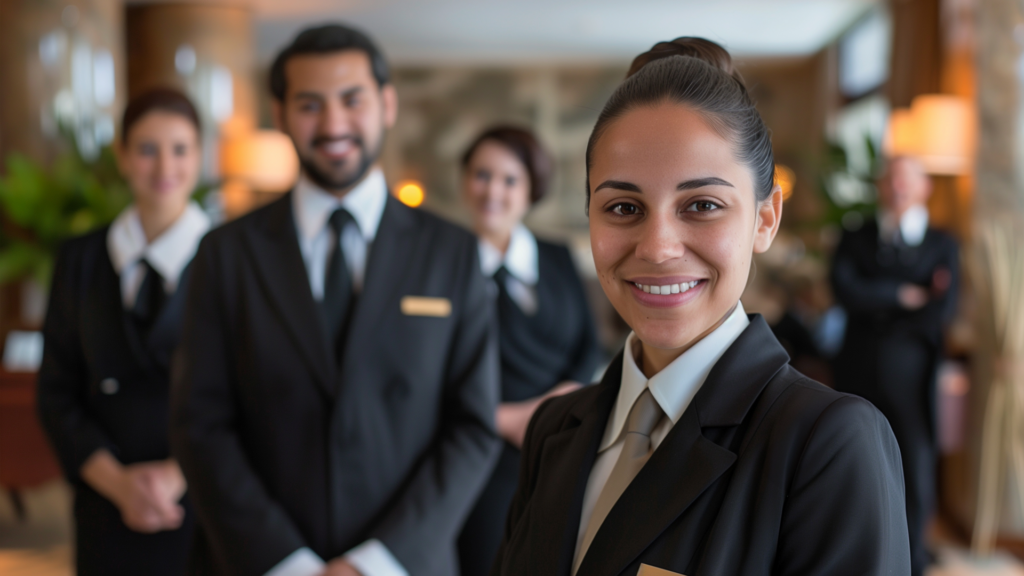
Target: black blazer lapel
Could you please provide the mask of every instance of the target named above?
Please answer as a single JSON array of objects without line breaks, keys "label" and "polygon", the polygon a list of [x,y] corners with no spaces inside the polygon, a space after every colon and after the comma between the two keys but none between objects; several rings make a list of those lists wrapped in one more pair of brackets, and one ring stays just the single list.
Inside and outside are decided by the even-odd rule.
[{"label": "black blazer lapel", "polygon": [[[790,360],[760,315],[751,315],[751,323],[715,365],[691,404],[612,509],[596,535],[579,570],[580,574],[618,574],[628,566],[670,525],[682,516],[699,497],[730,469],[737,457],[734,452],[706,438],[701,429],[708,427],[739,426],[772,377]],[[713,518],[713,514],[687,520],[693,523],[692,553],[696,552],[707,524]]]},{"label": "black blazer lapel", "polygon": [[179,277],[178,288],[168,298],[155,323],[151,329],[146,342],[146,347],[150,356],[161,370],[165,371],[169,369],[171,355],[178,341],[187,295],[188,278],[190,278],[191,262],[183,270]]},{"label": "black blazer lapel", "polygon": [[88,319],[96,318],[96,320],[87,320],[86,325],[93,327],[98,333],[91,335],[101,342],[116,342],[121,339],[131,352],[135,365],[141,369],[151,369],[153,365],[144,343],[130,317],[124,308],[119,277],[114,268],[104,244],[104,250],[98,254],[100,261],[92,263],[96,268],[97,275],[88,290],[86,313]]},{"label": "black blazer lapel", "polygon": [[318,304],[314,300],[309,283],[308,275],[299,245],[292,207],[292,193],[288,193],[271,205],[247,232],[249,256],[282,321],[286,325],[296,344],[313,370],[323,390],[330,396],[334,395],[336,370],[333,351],[326,338]]},{"label": "black blazer lapel", "polygon": [[[399,280],[406,277],[410,259],[418,248],[417,223],[412,209],[403,205],[388,194],[378,230],[368,255],[363,285],[353,308],[353,315],[348,327],[348,335],[368,334],[378,329],[381,312],[389,306],[398,306],[399,298],[403,295],[395,293],[406,288]],[[349,358],[361,358],[362,339],[355,337],[346,337],[342,366],[346,366]]]},{"label": "black blazer lapel", "polygon": [[599,386],[600,390],[591,402],[581,403],[572,409],[567,428],[545,439],[542,449],[540,467],[541,473],[536,480],[537,489],[530,505],[539,520],[531,523],[527,549],[541,562],[531,563],[535,567],[543,566],[547,570],[538,574],[565,575],[570,573],[578,536],[584,493],[600,442],[621,383],[622,357],[621,352],[609,366]]}]

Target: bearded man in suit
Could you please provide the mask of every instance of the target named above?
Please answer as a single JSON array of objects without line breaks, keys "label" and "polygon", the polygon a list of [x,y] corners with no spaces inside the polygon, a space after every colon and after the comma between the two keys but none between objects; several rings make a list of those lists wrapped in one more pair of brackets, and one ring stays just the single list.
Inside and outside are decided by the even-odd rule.
[{"label": "bearded man in suit", "polygon": [[397,120],[397,96],[383,56],[366,35],[339,24],[306,29],[278,57],[269,73],[276,125],[293,140],[303,171],[296,187],[282,198],[209,234],[198,251],[174,381],[171,441],[193,494],[201,526],[192,564],[194,573],[284,576],[353,575],[450,575],[457,572],[455,541],[461,525],[484,484],[501,446],[492,423],[498,399],[498,359],[491,300],[479,268],[476,241],[470,234],[427,213],[401,205],[389,193],[377,161],[386,131]]}]

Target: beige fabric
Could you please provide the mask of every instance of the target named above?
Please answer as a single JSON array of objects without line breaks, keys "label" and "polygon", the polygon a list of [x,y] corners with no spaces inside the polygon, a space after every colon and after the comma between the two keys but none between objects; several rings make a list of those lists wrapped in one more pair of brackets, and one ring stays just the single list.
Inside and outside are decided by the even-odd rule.
[{"label": "beige fabric", "polygon": [[650,457],[651,451],[651,433],[665,415],[648,387],[638,398],[631,409],[626,424],[623,448],[608,480],[601,492],[589,521],[585,535],[574,562],[572,574],[575,575],[589,547],[601,525],[616,502]]}]

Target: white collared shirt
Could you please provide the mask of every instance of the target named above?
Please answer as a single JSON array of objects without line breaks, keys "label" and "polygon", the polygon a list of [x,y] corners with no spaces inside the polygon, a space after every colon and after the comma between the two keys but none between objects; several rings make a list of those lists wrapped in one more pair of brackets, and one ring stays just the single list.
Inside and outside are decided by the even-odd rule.
[{"label": "white collared shirt", "polygon": [[340,199],[324,190],[312,182],[304,175],[300,177],[292,196],[293,206],[301,251],[306,267],[312,292],[316,300],[322,300],[323,296],[327,263],[332,251],[340,244],[329,224],[329,218],[337,208],[343,207],[352,215],[354,223],[350,222],[343,227],[340,242],[353,283],[354,293],[360,293],[363,284],[368,254],[376,235],[386,203],[387,193],[386,181],[380,169],[374,169],[362,182]]},{"label": "white collared shirt", "polygon": [[878,218],[880,238],[886,242],[892,243],[898,225],[899,231],[903,242],[909,246],[917,246],[922,243],[927,231],[929,223],[929,214],[927,208],[922,205],[915,205],[906,210],[897,223],[893,214],[886,211],[880,213]]},{"label": "white collared shirt", "polygon": [[182,272],[194,256],[200,241],[211,226],[210,219],[194,202],[190,202],[182,214],[168,229],[148,244],[137,209],[133,204],[121,212],[108,229],[106,240],[112,264],[119,277],[123,305],[127,310],[133,307],[145,275],[145,267],[139,264],[144,258],[163,279],[165,293],[172,294],[176,291]]},{"label": "white collared shirt", "polygon": [[[296,186],[292,198],[300,248],[306,267],[314,299],[323,300],[326,269],[331,252],[341,246],[351,275],[355,293],[360,292],[364,281],[368,254],[375,239],[386,204],[387,188],[382,171],[375,168],[362,182],[340,199],[319,187],[303,175]],[[379,539],[370,539],[344,554],[344,558],[364,576],[408,576],[408,572]],[[311,548],[303,547],[293,552],[267,572],[264,576],[317,576],[322,573],[326,564]],[[333,212],[340,207],[347,209],[353,218],[343,229],[339,243],[328,222]]]},{"label": "white collared shirt", "polygon": [[504,254],[497,248],[483,239],[479,240],[479,253],[482,273],[487,277],[491,277],[503,265],[509,273],[505,287],[510,297],[526,315],[532,315],[536,313],[538,306],[536,287],[538,279],[538,249],[536,237],[523,225],[519,224],[512,231],[508,247]]},{"label": "white collared shirt", "polygon": [[586,486],[575,554],[579,554],[580,546],[598,498],[610,476],[624,444],[623,430],[632,406],[646,388],[650,388],[653,396],[666,415],[651,434],[652,450],[656,450],[686,410],[718,360],[748,326],[749,320],[741,303],[737,303],[736,308],[721,325],[648,380],[637,364],[636,359],[641,353],[641,344],[635,333],[630,333],[625,344],[620,391],[607,423],[598,452]]}]

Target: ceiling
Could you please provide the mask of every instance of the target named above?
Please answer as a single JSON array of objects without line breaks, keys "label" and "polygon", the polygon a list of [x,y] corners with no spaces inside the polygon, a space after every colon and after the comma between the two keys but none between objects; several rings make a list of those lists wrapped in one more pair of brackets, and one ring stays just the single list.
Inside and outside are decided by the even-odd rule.
[{"label": "ceiling", "polygon": [[[258,59],[264,64],[302,28],[316,22],[343,20],[367,30],[379,43],[392,61],[401,64],[494,64],[626,61],[657,41],[687,35],[700,35],[721,43],[736,55],[746,57],[786,57],[812,54],[829,43],[881,0],[390,0],[220,0],[225,3],[248,5],[254,10]],[[136,4],[154,0],[128,0]]]}]

